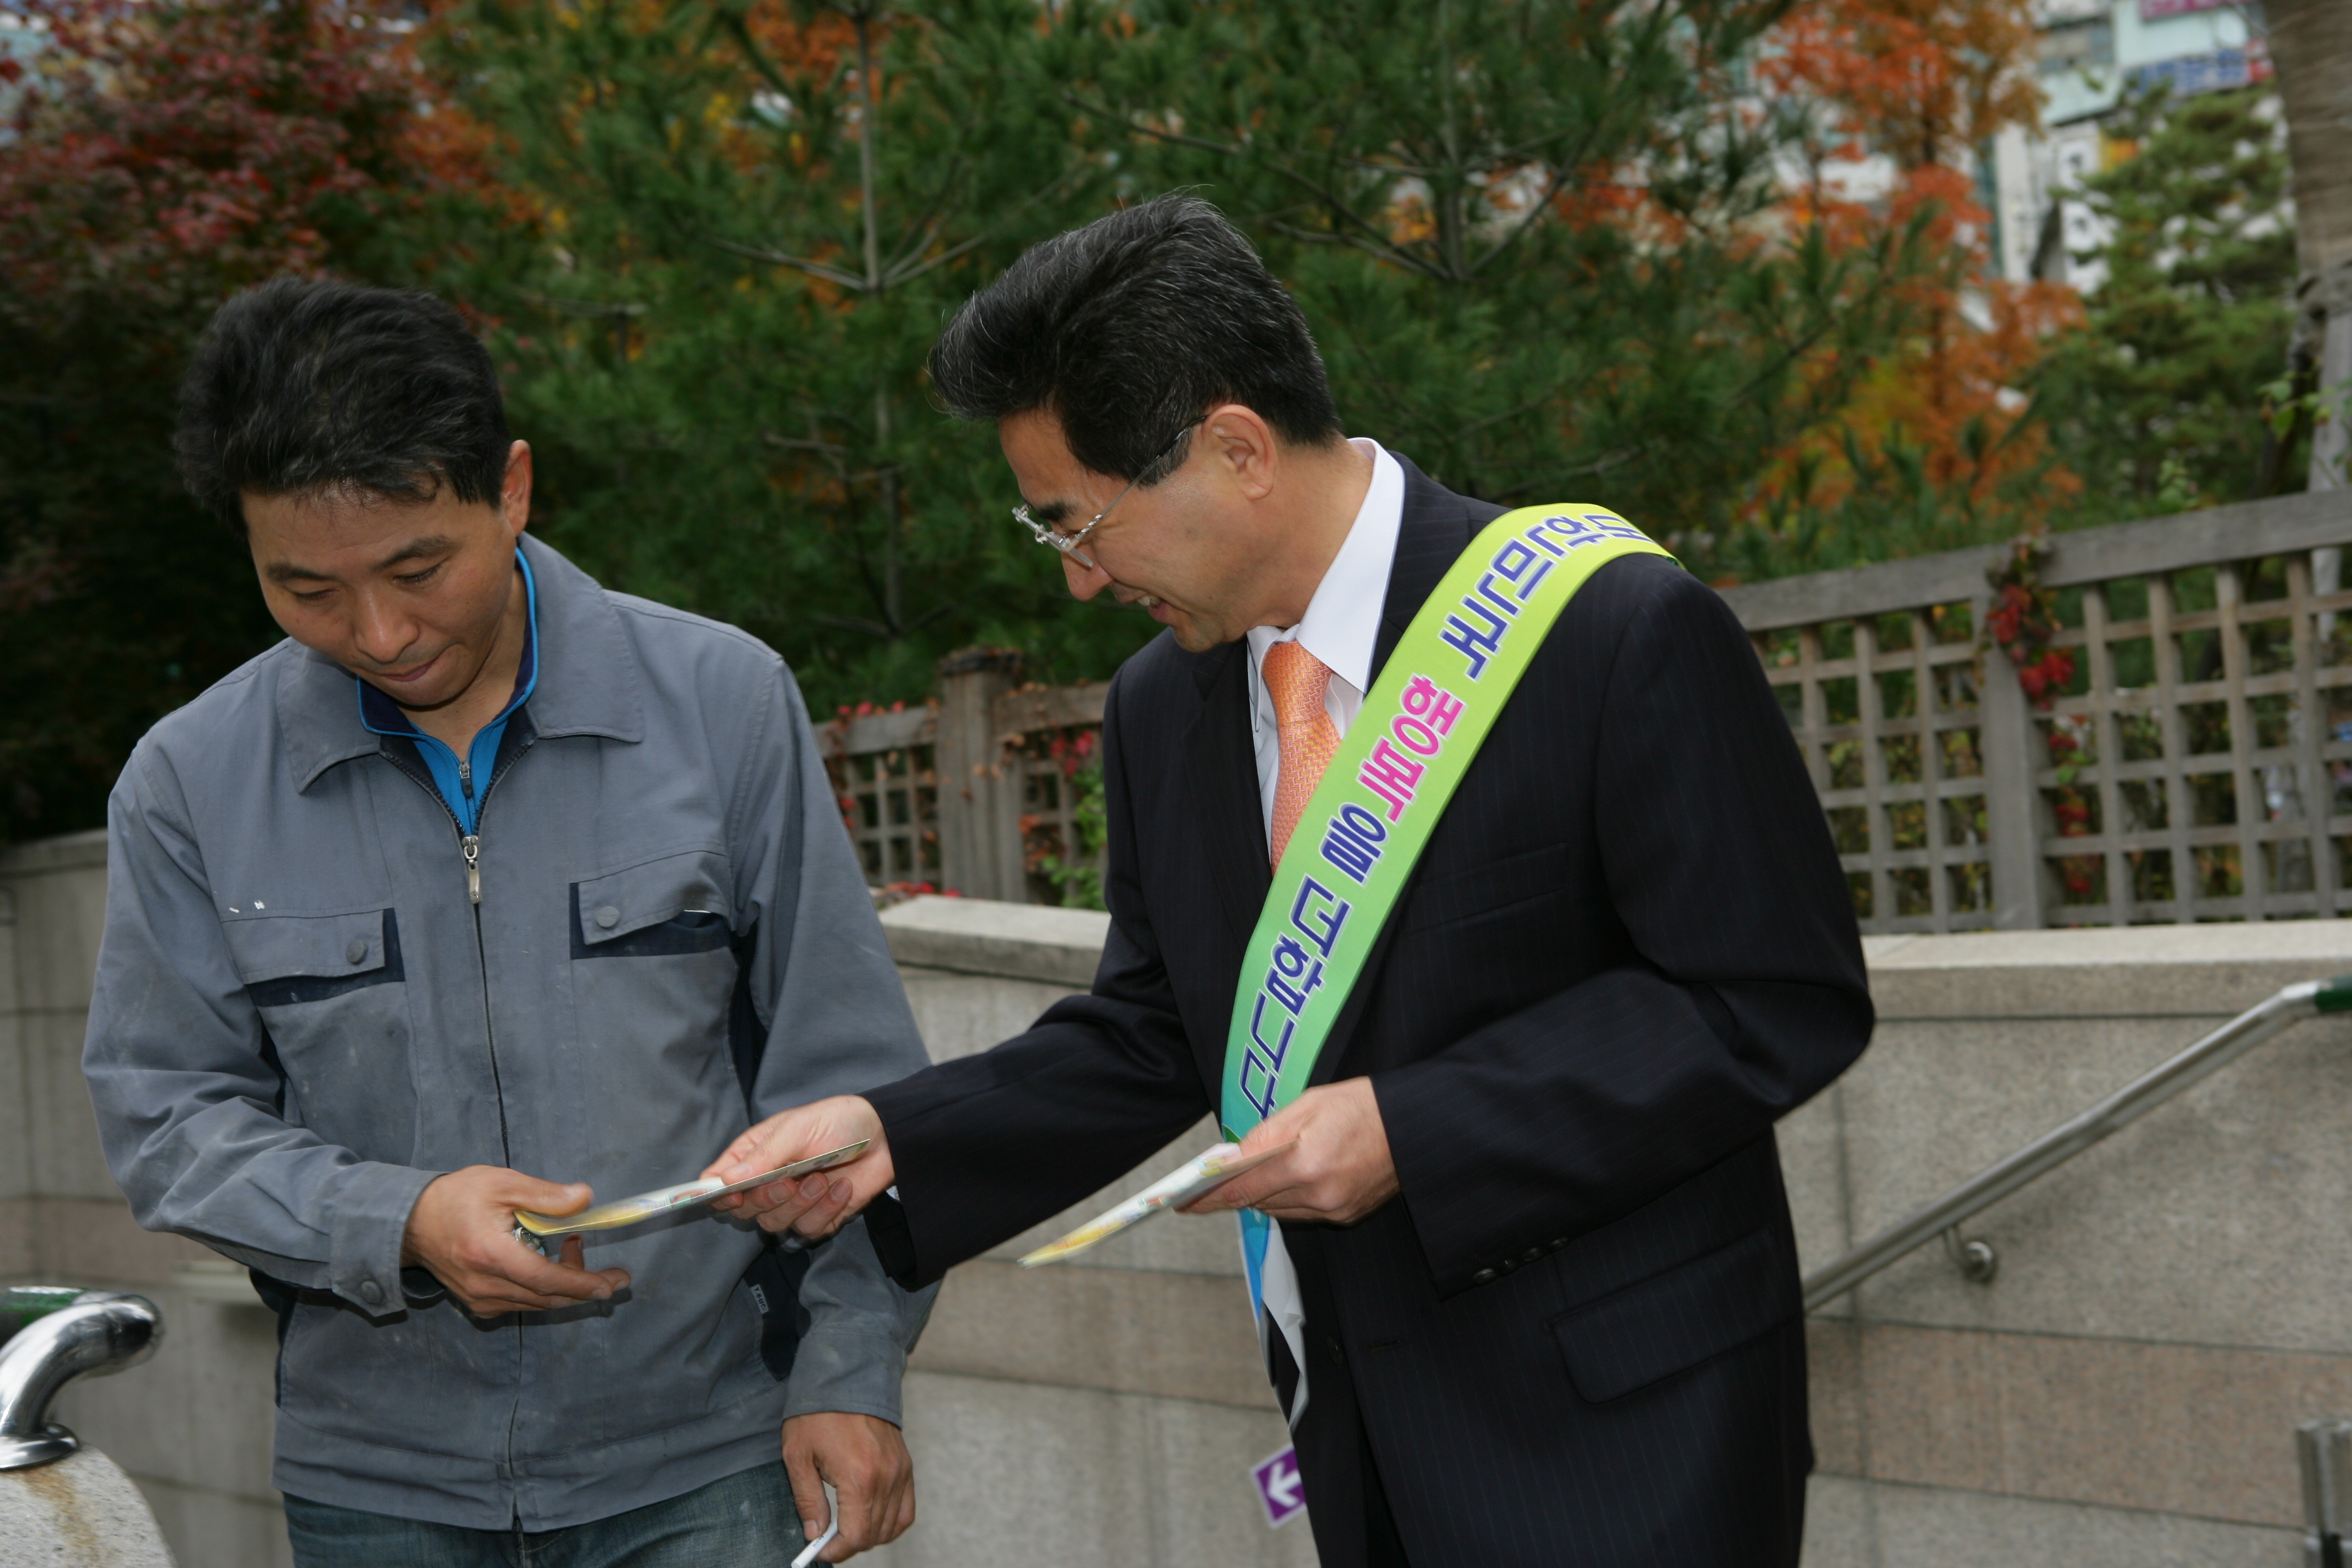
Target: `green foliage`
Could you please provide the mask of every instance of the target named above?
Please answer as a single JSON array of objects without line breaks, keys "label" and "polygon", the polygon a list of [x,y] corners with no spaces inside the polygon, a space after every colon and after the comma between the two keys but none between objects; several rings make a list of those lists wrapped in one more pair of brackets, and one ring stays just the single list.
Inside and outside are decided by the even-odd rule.
[{"label": "green foliage", "polygon": [[[1937,482],[1924,448],[1893,426],[1874,445],[1845,423],[1834,432],[1845,481],[1828,495],[1820,484],[1822,459],[1815,451],[1800,455],[1782,487],[1764,497],[1759,526],[1739,530],[1723,542],[1715,557],[1717,566],[1744,581],[1864,564],[1893,558],[1964,548],[2007,537],[2016,531],[2018,518],[2035,512],[2054,460],[2044,454],[2011,468],[2001,459],[2039,428],[2032,418],[2020,418],[1995,431],[1984,419],[1972,420],[1961,430],[1959,450],[1970,471],[1958,482]],[[1991,476],[1987,483],[1973,483],[1974,474]]]},{"label": "green foliage", "polygon": [[[514,427],[538,452],[535,528],[612,585],[739,623],[785,652],[818,707],[924,695],[940,654],[974,642],[1023,648],[1034,679],[1100,678],[1154,631],[1143,617],[1069,600],[1055,565],[1008,518],[1016,496],[992,435],[937,413],[921,366],[942,317],[1035,241],[1130,200],[1191,186],[1231,211],[1299,297],[1328,362],[1344,418],[1456,488],[1504,502],[1592,498],[1644,521],[1701,571],[1766,574],[1971,538],[2016,499],[1996,486],[1955,498],[1898,439],[1845,454],[1855,479],[1830,503],[1774,481],[1916,327],[1916,285],[1958,265],[1929,221],[1825,231],[1775,184],[1775,161],[1809,134],[1802,110],[1744,76],[1790,0],[462,0],[424,30],[418,79],[363,11],[50,0],[97,16],[165,66],[98,71],[0,150],[7,233],[0,328],[0,837],[89,825],[135,734],[271,637],[240,556],[180,499],[167,459],[172,386],[205,314],[233,288],[287,268],[430,286],[474,311],[502,365]],[[2072,434],[2063,454],[2110,508],[2218,488],[2278,353],[2274,152],[2241,155],[2204,99],[2150,131],[2143,163],[2105,176],[2128,258],[2039,400]],[[2043,468],[1997,463],[2025,422],[1978,437],[1970,458],[2014,490]],[[58,171],[134,120],[99,183]]]},{"label": "green foliage", "polygon": [[1728,524],[1771,452],[1837,405],[1897,315],[1887,284],[1926,264],[1912,233],[1839,254],[1817,229],[1771,233],[1771,154],[1802,130],[1784,110],[1752,124],[1731,106],[1732,66],[1784,7],[1780,3],[1213,5],[960,0],[764,8],[732,0],[658,7],[478,2],[452,27],[440,64],[508,147],[500,175],[540,204],[547,243],[531,267],[466,273],[467,298],[499,321],[517,429],[540,448],[545,534],[613,584],[742,624],[784,650],[819,705],[923,693],[940,653],[974,641],[1022,646],[1044,679],[1099,678],[1153,630],[1139,617],[1068,601],[1058,575],[1003,515],[1015,498],[989,432],[955,426],[929,407],[920,363],[942,316],[1031,243],[1128,199],[1194,186],[1252,230],[1318,330],[1346,418],[1458,487],[1504,501],[1591,494],[1699,549]]},{"label": "green foliage", "polygon": [[1103,883],[1103,856],[1108,834],[1102,763],[1097,755],[1066,774],[1066,785],[1072,796],[1071,818],[1076,841],[1066,855],[1047,853],[1039,858],[1035,868],[1058,890],[1064,907],[1100,910],[1106,910]]},{"label": "green foliage", "polygon": [[1273,5],[1150,0],[1121,9],[1079,0],[1041,45],[1041,81],[1087,115],[1090,135],[1124,134],[1123,169],[1140,190],[1194,185],[1250,227],[1300,300],[1328,362],[1343,417],[1456,488],[1506,504],[1586,497],[1608,502],[1698,557],[1734,525],[1772,456],[1837,407],[1902,321],[1894,286],[1930,265],[1915,227],[1844,247],[1781,207],[1773,159],[1803,139],[1806,121],[1791,101],[1746,99],[1740,66],[1788,7],[1780,3],[1381,0]]},{"label": "green foliage", "polygon": [[2113,227],[2111,239],[2094,255],[2106,265],[2107,279],[2086,300],[2085,328],[2060,342],[2042,367],[2039,394],[2064,463],[2084,479],[2086,489],[2067,525],[2084,526],[2302,489],[2304,480],[2293,449],[2309,420],[2294,420],[2294,400],[2309,391],[2273,385],[2286,363],[2296,268],[2283,121],[2262,88],[2172,100],[2160,91],[2129,102],[2116,131],[2137,153],[2085,180],[2088,202]]},{"label": "green foliage", "polygon": [[542,486],[535,527],[610,584],[742,625],[785,652],[819,709],[869,696],[920,697],[939,655],[974,641],[1019,646],[1045,679],[1106,671],[1154,629],[1141,616],[1071,605],[1050,564],[1007,515],[1018,498],[988,431],[950,423],[929,405],[921,364],[943,315],[1028,243],[1101,211],[1107,183],[1068,136],[1065,117],[1005,66],[1036,23],[1028,0],[950,0],[908,21],[876,6],[755,8],[731,1],[672,6],[484,3],[465,13],[439,60],[508,147],[499,175],[539,205],[545,242],[524,268],[476,268],[453,282],[498,323],[515,429],[536,445]]}]

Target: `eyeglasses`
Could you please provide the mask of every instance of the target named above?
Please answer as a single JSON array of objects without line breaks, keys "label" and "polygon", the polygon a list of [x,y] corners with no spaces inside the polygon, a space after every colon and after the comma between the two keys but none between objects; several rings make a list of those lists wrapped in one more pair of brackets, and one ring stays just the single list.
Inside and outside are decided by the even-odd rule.
[{"label": "eyeglasses", "polygon": [[[1139,473],[1103,509],[1075,532],[1065,533],[1036,520],[1025,503],[1013,509],[1013,516],[1029,530],[1037,542],[1052,547],[1089,570],[1099,570],[1096,563],[1079,548],[1080,543],[1143,480]],[[1154,456],[1140,472],[1149,474],[1183,439],[1202,423],[1198,419],[1181,429]]]}]

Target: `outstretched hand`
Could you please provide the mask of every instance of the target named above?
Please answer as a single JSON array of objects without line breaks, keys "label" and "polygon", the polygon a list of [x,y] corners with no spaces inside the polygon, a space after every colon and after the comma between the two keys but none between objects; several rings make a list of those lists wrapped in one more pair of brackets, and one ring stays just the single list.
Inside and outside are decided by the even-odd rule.
[{"label": "outstretched hand", "polygon": [[1313,1088],[1252,1130],[1240,1145],[1245,1154],[1295,1141],[1296,1146],[1220,1186],[1183,1208],[1189,1214],[1255,1207],[1278,1219],[1353,1225],[1375,1212],[1401,1191],[1382,1120],[1370,1079],[1359,1078]]},{"label": "outstretched hand", "polygon": [[424,1188],[410,1214],[404,1238],[403,1264],[425,1266],[472,1315],[488,1318],[512,1311],[552,1310],[591,1300],[606,1300],[631,1283],[625,1269],[585,1270],[580,1237],[566,1237],[559,1259],[547,1258],[515,1237],[515,1212],[520,1209],[559,1216],[578,1212],[593,1199],[587,1184],[549,1183],[510,1169],[478,1165],[439,1175]]},{"label": "outstretched hand", "polygon": [[754,1219],[771,1233],[788,1229],[810,1240],[831,1236],[895,1183],[896,1175],[884,1130],[873,1105],[859,1096],[836,1096],[783,1111],[750,1129],[701,1174],[732,1183],[865,1139],[870,1146],[861,1156],[832,1169],[714,1200],[712,1207]]}]

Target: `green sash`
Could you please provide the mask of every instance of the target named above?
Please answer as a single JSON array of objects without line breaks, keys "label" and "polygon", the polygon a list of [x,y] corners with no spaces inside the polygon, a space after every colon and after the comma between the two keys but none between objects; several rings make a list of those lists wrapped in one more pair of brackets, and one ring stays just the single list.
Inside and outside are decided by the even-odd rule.
[{"label": "green sash", "polygon": [[[1235,1142],[1300,1093],[1441,814],[1561,609],[1598,566],[1629,553],[1670,554],[1622,518],[1601,508],[1580,505],[1521,508],[1493,521],[1452,567],[1418,613],[1379,674],[1288,842],[1245,954],[1231,1023],[1222,1082],[1221,1120],[1225,1138]],[[1268,1218],[1254,1211],[1241,1211],[1244,1249],[1254,1310],[1262,1317]]]}]

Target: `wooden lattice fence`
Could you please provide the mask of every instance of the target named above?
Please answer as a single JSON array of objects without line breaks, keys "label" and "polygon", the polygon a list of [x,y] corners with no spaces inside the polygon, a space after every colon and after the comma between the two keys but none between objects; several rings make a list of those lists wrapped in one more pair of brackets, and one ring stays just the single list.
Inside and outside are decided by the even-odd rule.
[{"label": "wooden lattice fence", "polygon": [[1022,902],[1060,902],[1064,892],[1045,867],[1084,858],[1077,813],[1083,773],[1101,723],[1107,683],[1048,689],[1018,684],[1020,657],[1003,650],[972,649],[941,662],[938,692],[922,707],[841,717],[819,731],[846,826],[872,887],[923,887]]},{"label": "wooden lattice fence", "polygon": [[[1882,932],[2283,918],[2352,911],[2352,593],[2339,589],[2338,547],[2352,542],[2352,491],[2287,498],[2058,536],[2040,572],[2057,611],[2051,644],[2074,661],[2070,678],[2032,701],[1984,632],[1996,598],[1986,573],[2002,552],[1979,549],[1727,589],[1786,711],[1831,824],[1865,931]],[[1061,901],[1062,890],[1040,866],[1076,855],[1082,738],[1099,728],[1105,687],[1021,688],[1017,656],[978,649],[943,662],[938,693],[925,707],[843,720],[824,731],[845,816],[872,883],[923,884],[1016,901]]]},{"label": "wooden lattice fence", "polygon": [[2039,576],[2054,595],[2059,627],[2049,642],[2072,658],[2072,675],[2036,704],[1983,636],[1995,597],[1986,572],[2001,552],[1976,550],[1734,588],[1725,595],[1752,635],[1820,792],[1866,930],[1878,932],[2274,918],[2345,912],[2352,873],[2352,594],[2315,585],[2341,580],[2338,547],[2352,541],[2352,491],[2285,498],[2056,536]]}]

